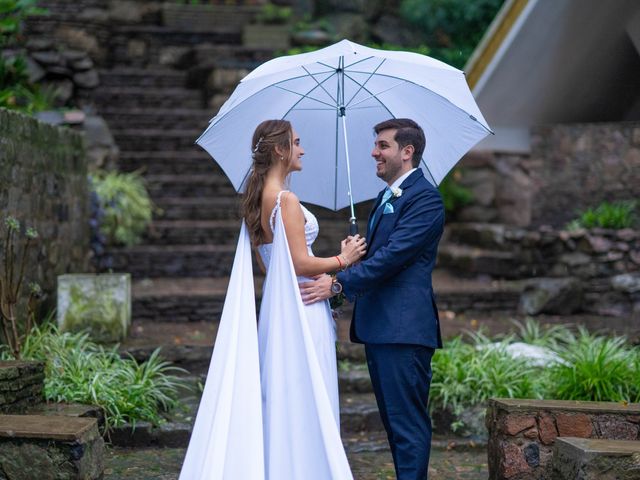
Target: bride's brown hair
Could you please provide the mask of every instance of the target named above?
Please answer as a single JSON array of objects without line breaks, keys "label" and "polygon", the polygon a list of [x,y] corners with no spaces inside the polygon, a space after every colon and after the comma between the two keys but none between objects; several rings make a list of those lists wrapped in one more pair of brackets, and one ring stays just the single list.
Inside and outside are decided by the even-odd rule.
[{"label": "bride's brown hair", "polygon": [[[290,122],[283,120],[266,120],[258,125],[253,135],[251,147],[253,160],[251,172],[248,179],[242,202],[242,213],[253,244],[258,245],[264,243],[264,236],[261,223],[261,213],[262,195],[265,181],[268,171],[280,161],[289,160],[291,150],[292,134],[292,128]],[[283,153],[279,155],[276,151],[276,146],[280,147]]]}]

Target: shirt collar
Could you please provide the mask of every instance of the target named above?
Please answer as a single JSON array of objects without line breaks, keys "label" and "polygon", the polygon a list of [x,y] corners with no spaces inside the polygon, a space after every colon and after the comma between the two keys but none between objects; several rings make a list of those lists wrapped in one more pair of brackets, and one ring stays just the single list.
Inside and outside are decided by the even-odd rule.
[{"label": "shirt collar", "polygon": [[389,187],[390,189],[399,188],[406,178],[412,174],[417,168],[413,168],[407,172],[400,177]]}]

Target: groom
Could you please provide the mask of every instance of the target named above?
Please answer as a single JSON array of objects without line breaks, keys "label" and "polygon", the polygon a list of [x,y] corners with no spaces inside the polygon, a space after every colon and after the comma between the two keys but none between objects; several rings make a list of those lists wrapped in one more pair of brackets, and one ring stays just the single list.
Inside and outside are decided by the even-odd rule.
[{"label": "groom", "polygon": [[419,166],[426,143],[423,129],[411,119],[392,119],[374,126],[376,137],[372,155],[376,162],[376,174],[389,185],[379,195],[369,218],[367,234],[368,252],[362,261],[333,277],[324,276],[313,282],[301,284],[302,299],[307,304],[328,298],[341,290],[354,305],[351,327],[351,340],[365,345],[368,366],[380,413],[388,436],[398,480],[425,480],[427,476],[432,430],[428,410],[428,400],[431,377],[431,360],[435,350],[442,346],[438,314],[434,298],[431,275],[435,264],[438,243],[443,231],[444,209],[438,190],[426,180]]}]

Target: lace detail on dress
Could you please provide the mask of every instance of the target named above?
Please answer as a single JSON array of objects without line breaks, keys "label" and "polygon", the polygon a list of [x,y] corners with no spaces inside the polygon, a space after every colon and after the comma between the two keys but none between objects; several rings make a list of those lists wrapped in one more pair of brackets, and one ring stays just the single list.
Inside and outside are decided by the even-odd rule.
[{"label": "lace detail on dress", "polygon": [[[319,233],[319,225],[316,217],[305,207],[301,204],[301,208],[305,219],[305,228],[304,226],[306,244],[309,254],[313,256],[313,254],[311,246],[316,239]],[[271,243],[258,245],[258,251],[266,269],[268,269],[271,257],[272,247]],[[289,191],[284,190],[279,192],[276,200],[276,204],[273,209],[270,216],[270,225],[273,233],[275,226],[275,220],[278,209],[281,207],[281,195]]]}]

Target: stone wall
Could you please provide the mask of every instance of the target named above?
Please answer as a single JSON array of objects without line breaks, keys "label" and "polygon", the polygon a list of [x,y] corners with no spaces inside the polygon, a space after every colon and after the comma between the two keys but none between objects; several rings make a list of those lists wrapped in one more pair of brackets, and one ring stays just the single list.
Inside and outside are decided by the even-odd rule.
[{"label": "stone wall", "polygon": [[601,402],[558,401],[501,399],[491,399],[487,410],[486,425],[489,433],[488,450],[490,480],[544,480],[553,478],[551,471],[552,452],[556,439],[562,437],[591,438],[615,440],[640,440],[640,404],[628,404]]},{"label": "stone wall", "polygon": [[535,188],[534,200],[532,204],[532,224],[544,223],[559,226],[575,218],[576,212],[595,206],[604,201],[640,199],[640,122],[622,122],[618,123],[558,125],[537,127],[532,130],[532,159],[538,168],[533,172],[531,180]]},{"label": "stone wall", "polygon": [[627,200],[640,198],[640,122],[621,122],[617,123],[552,125],[533,127],[531,134],[531,154],[516,154],[482,151],[469,152],[460,163],[461,184],[471,189],[475,199],[474,203],[462,209],[458,214],[458,220],[464,221],[505,223],[509,225],[528,226],[551,225],[559,228],[576,217],[576,213],[605,201]]},{"label": "stone wall", "polygon": [[[580,311],[600,315],[629,316],[634,319],[640,318],[640,231],[631,229],[615,230],[596,229],[571,231],[557,230],[545,227],[527,229],[509,226],[466,223],[448,225],[446,240],[478,247],[483,251],[501,251],[500,258],[479,256],[446,266],[461,269],[464,273],[476,275],[487,274],[495,277],[528,281],[520,304],[526,314],[568,314]],[[439,259],[443,265],[451,261],[443,250]]]},{"label": "stone wall", "polygon": [[47,294],[56,290],[56,276],[63,273],[87,271],[89,251],[89,204],[86,160],[82,136],[69,130],[51,126],[17,113],[0,109],[0,202],[1,222],[8,215],[15,216],[25,226],[37,228],[40,236],[30,253],[26,277],[27,281],[37,281]]}]

